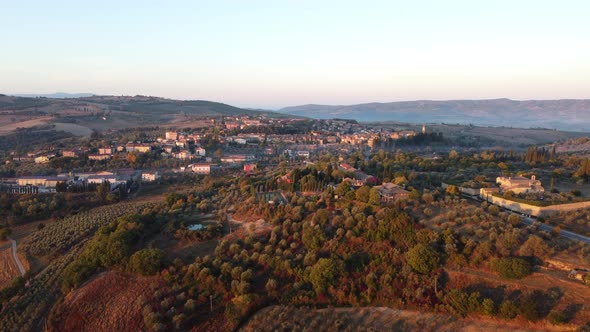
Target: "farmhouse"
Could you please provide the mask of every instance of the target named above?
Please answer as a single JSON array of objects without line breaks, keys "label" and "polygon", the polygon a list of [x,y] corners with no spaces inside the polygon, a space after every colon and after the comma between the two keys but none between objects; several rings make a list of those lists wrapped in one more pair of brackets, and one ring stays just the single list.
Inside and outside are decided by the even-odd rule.
[{"label": "farmhouse", "polygon": [[522,193],[535,193],[544,192],[544,189],[541,184],[541,181],[536,179],[534,175],[530,179],[523,177],[498,177],[495,182],[500,185],[501,190],[504,192],[508,191],[512,191],[517,194]]},{"label": "farmhouse", "polygon": [[400,186],[390,182],[388,182],[375,187],[379,192],[382,202],[391,202],[403,199],[407,199],[409,195],[409,192],[405,190]]}]

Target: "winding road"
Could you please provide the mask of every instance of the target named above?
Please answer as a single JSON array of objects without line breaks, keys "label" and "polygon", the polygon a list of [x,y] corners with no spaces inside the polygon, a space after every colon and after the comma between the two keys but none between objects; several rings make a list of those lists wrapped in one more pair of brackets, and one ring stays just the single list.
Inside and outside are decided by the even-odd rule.
[{"label": "winding road", "polygon": [[12,255],[15,262],[18,268],[21,275],[22,276],[26,275],[25,274],[25,270],[24,267],[21,262],[17,255],[16,241],[13,239],[9,238],[10,242],[11,240],[12,248]]}]

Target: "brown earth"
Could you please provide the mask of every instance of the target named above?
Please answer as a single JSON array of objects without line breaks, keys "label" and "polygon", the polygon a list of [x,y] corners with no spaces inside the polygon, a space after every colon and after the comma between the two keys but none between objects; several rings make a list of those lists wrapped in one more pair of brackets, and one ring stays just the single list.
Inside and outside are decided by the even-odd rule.
[{"label": "brown earth", "polygon": [[58,304],[53,310],[48,323],[47,331],[138,331],[145,330],[142,313],[142,309],[145,304],[155,304],[154,291],[165,289],[165,283],[158,277],[139,277],[127,275],[119,272],[106,272],[91,280],[77,290],[67,295],[62,303]]}]

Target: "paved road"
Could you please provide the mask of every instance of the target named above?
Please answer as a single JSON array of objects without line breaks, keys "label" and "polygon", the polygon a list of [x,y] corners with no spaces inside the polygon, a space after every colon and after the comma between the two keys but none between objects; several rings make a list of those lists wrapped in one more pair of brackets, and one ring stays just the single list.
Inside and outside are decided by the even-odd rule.
[{"label": "paved road", "polygon": [[[565,230],[560,230],[560,235],[565,237],[569,239],[575,240],[586,243],[586,244],[590,244],[590,237],[585,236]],[[554,227],[539,222],[539,228],[542,230],[550,232],[553,231]],[[528,217],[523,217],[522,222],[527,225],[532,225],[537,221],[533,219]]]},{"label": "paved road", "polygon": [[[590,245],[590,237],[585,236],[565,230],[560,230],[560,235],[569,239],[579,241]],[[549,232],[553,231],[553,227],[540,222],[536,223],[540,229]],[[538,221],[529,217],[522,217],[522,222],[527,225],[532,225]],[[474,200],[480,202],[482,201],[476,199],[471,196],[462,195],[462,197]],[[505,211],[521,216],[521,214],[499,207]]]},{"label": "paved road", "polygon": [[16,253],[17,253],[16,242],[14,239],[8,239],[11,241],[12,245],[12,255],[15,262],[20,272],[21,276],[23,276],[25,275],[25,271],[24,267],[21,262]]}]

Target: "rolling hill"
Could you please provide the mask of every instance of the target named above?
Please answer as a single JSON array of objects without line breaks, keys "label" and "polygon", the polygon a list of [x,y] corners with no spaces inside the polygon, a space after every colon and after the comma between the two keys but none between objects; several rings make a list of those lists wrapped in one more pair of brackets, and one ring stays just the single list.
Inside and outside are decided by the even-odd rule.
[{"label": "rolling hill", "polygon": [[575,131],[590,131],[590,99],[546,100],[532,100],[522,101],[506,99],[491,99],[489,100],[456,100],[440,101],[426,100],[383,103],[370,103],[354,105],[307,105],[287,107],[278,111],[286,114],[316,118],[336,118],[353,119],[365,122],[394,121],[416,123],[428,123],[471,124],[479,126],[500,126],[522,128],[533,128],[537,127]]},{"label": "rolling hill", "polygon": [[27,97],[0,95],[0,135],[10,134],[19,128],[26,128],[42,126],[49,126],[61,130],[68,131],[75,135],[87,135],[94,130],[98,131],[136,127],[162,125],[174,127],[189,124],[207,117],[249,115],[253,116],[264,115],[271,117],[285,117],[289,115],[265,111],[244,109],[217,102],[198,100],[178,100],[148,96],[98,96],[94,95],[58,98],[36,97]]}]

